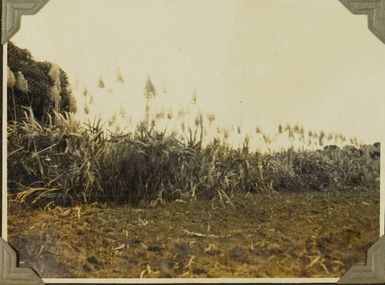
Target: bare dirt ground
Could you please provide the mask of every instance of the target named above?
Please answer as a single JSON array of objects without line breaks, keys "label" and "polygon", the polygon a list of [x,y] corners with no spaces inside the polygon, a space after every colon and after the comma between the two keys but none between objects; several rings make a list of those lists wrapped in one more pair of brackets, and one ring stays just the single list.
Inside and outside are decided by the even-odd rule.
[{"label": "bare dirt ground", "polygon": [[56,208],[49,210],[34,210],[10,201],[9,216],[9,243],[18,251],[21,266],[34,268],[42,277],[77,278],[109,278],[216,277],[339,277],[353,264],[366,263],[366,250],[379,238],[379,192],[348,191],[343,193],[313,193],[240,196],[232,199],[233,205],[216,201],[174,202],[161,205],[136,208],[129,206],[111,206],[100,204],[84,205],[68,208]]}]

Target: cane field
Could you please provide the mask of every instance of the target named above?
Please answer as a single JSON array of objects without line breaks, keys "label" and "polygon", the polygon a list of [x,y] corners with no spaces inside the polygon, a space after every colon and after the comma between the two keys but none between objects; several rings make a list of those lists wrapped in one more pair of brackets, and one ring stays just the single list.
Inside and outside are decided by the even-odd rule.
[{"label": "cane field", "polygon": [[[41,277],[70,278],[130,278],[303,277],[339,277],[353,265],[366,263],[366,250],[379,238],[380,162],[380,143],[362,144],[360,139],[348,137],[336,131],[305,129],[302,125],[282,122],[273,133],[267,133],[256,124],[253,134],[247,133],[239,126],[216,126],[216,114],[199,112],[192,114],[184,110],[154,111],[152,102],[158,95],[157,88],[150,78],[143,84],[145,101],[142,120],[126,128],[116,123],[129,115],[122,110],[106,121],[93,117],[82,121],[76,114],[88,114],[93,106],[92,95],[85,89],[82,96],[86,103],[80,108],[73,95],[66,73],[55,64],[35,61],[30,52],[11,43],[8,47],[8,158],[8,241],[18,252],[20,266],[33,268]],[[273,147],[276,140],[287,141],[286,147]],[[242,137],[236,145],[229,140],[233,136]],[[98,88],[106,88],[101,78]],[[195,94],[190,105],[200,99]],[[194,118],[187,122],[183,119],[187,115]],[[169,121],[178,127],[168,128]],[[125,82],[118,73],[117,81]]]}]

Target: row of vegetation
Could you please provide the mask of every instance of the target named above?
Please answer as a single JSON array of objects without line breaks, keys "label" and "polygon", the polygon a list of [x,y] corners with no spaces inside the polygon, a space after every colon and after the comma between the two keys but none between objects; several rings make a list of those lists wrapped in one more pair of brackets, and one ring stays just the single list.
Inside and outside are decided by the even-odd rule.
[{"label": "row of vegetation", "polygon": [[[145,86],[146,101],[143,120],[131,131],[109,132],[99,119],[84,125],[73,116],[76,106],[64,72],[53,64],[35,62],[28,51],[10,45],[10,65],[8,85],[8,115],[10,122],[8,126],[8,187],[13,198],[38,206],[59,205],[96,201],[137,204],[141,202],[159,203],[177,199],[208,199],[217,198],[225,202],[231,202],[231,196],[243,193],[273,193],[279,191],[342,191],[346,189],[367,190],[379,189],[379,145],[369,146],[347,146],[342,149],[333,145],[321,150],[305,148],[263,152],[250,148],[250,137],[246,136],[242,145],[235,146],[227,142],[226,132],[209,139],[206,135],[215,116],[198,114],[194,122],[178,131],[168,131],[157,126],[162,117],[151,112],[151,100],[156,94],[155,88],[149,79]],[[301,127],[288,126],[277,127],[279,134],[287,134],[290,140],[297,140],[305,145],[305,136],[314,137],[318,147],[327,135],[323,132],[307,132]],[[268,145],[269,136],[257,130]],[[343,135],[336,135],[333,139],[347,141]],[[36,80],[36,74],[42,77]]]}]

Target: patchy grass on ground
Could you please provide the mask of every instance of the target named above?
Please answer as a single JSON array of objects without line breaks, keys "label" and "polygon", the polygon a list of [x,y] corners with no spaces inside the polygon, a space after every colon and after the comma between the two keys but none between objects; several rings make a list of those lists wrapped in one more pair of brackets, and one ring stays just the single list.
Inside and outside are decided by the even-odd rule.
[{"label": "patchy grass on ground", "polygon": [[49,210],[24,209],[11,201],[9,212],[9,242],[19,253],[21,266],[32,267],[43,277],[73,277],[104,278],[125,277],[129,278],[148,277],[152,278],[173,277],[339,277],[353,264],[366,262],[366,251],[379,237],[379,191],[365,192],[351,191],[343,193],[282,193],[274,195],[250,195],[233,198],[232,205],[218,201],[174,202],[161,205],[136,208],[129,206],[116,207],[100,204],[85,205],[68,208],[56,208]]}]

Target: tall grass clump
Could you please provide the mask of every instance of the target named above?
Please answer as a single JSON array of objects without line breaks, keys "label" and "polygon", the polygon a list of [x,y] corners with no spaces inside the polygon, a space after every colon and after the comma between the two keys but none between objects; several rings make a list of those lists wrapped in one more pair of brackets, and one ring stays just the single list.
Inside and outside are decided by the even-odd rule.
[{"label": "tall grass clump", "polygon": [[49,116],[48,122],[44,124],[40,123],[35,119],[31,110],[27,109],[24,115],[24,119],[19,122],[8,127],[8,186],[11,194],[15,193],[19,200],[45,204],[52,202],[58,204],[68,204],[74,201],[88,201],[93,199],[98,191],[102,189],[98,164],[101,153],[105,150],[103,133],[98,122],[92,125],[83,126],[68,113],[64,114],[54,113],[53,117]]},{"label": "tall grass clump", "polygon": [[[258,126],[255,133],[267,150],[263,152],[250,146],[256,138],[247,133],[239,126],[230,129],[217,127],[217,135],[211,138],[207,136],[216,119],[215,115],[198,113],[190,124],[182,121],[180,130],[167,130],[167,126],[162,128],[158,122],[183,119],[186,112],[182,109],[175,116],[172,109],[153,114],[152,101],[157,94],[153,84],[149,78],[145,85],[145,107],[143,119],[130,131],[121,131],[120,126],[116,126],[116,114],[107,122],[108,128],[98,119],[81,124],[71,112],[64,112],[56,108],[50,113],[45,114],[45,120],[37,120],[31,107],[24,107],[23,112],[14,123],[8,125],[8,181],[9,193],[14,199],[37,206],[66,205],[96,201],[137,204],[143,202],[156,204],[177,199],[191,200],[216,198],[222,201],[231,201],[232,196],[243,193],[270,193],[282,191],[334,191],[379,189],[379,144],[362,146],[357,139],[350,139],[354,145],[337,146],[332,144],[324,147],[326,143],[344,144],[347,139],[340,134],[321,131],[306,131],[301,125],[279,125],[276,134],[266,134]],[[58,98],[59,86],[58,68],[52,65],[50,75],[56,84],[49,90],[54,102]],[[286,135],[291,147],[277,151],[271,148],[274,140]],[[242,143],[237,146],[228,142],[229,136],[243,137]],[[121,107],[120,114],[124,118],[127,114]],[[194,94],[192,104],[196,104],[198,96]],[[109,131],[114,125],[116,131]],[[11,78],[11,88],[15,80]],[[83,93],[88,98],[88,90]]]},{"label": "tall grass clump", "polygon": [[137,204],[142,201],[157,203],[178,199],[185,199],[189,200],[218,198],[222,200],[230,200],[232,196],[241,193],[270,193],[276,191],[313,191],[359,189],[378,189],[379,157],[373,157],[373,151],[364,151],[353,147],[342,149],[337,147],[332,150],[295,150],[291,148],[279,152],[265,153],[249,150],[250,137],[246,137],[242,145],[238,147],[231,146],[222,138],[216,138],[204,144],[203,134],[206,123],[203,117],[198,115],[195,124],[187,128],[183,139],[175,132],[159,131],[155,122],[141,122],[133,132],[107,134],[99,119],[82,125],[69,113],[54,113],[45,124],[40,123],[35,119],[31,110],[26,108],[23,119],[16,123],[8,125],[8,161],[9,167],[8,184],[10,192],[18,200],[42,206],[49,204],[64,205],[96,201]]},{"label": "tall grass clump", "polygon": [[22,120],[8,128],[9,166],[9,190],[18,200],[41,204],[53,203],[66,205],[73,202],[106,201],[138,203],[142,201],[159,202],[181,198],[196,199],[218,197],[225,199],[237,192],[258,192],[271,188],[271,183],[265,182],[264,173],[266,166],[259,153],[250,153],[246,145],[242,148],[234,149],[217,139],[203,147],[203,119],[201,115],[194,127],[186,135],[187,140],[180,140],[175,132],[168,133],[157,130],[154,121],[149,127],[144,121],[131,133],[107,135],[99,121],[83,125],[74,119],[72,115],[55,113],[46,124],[39,123],[34,117],[31,110],[27,109]]}]

